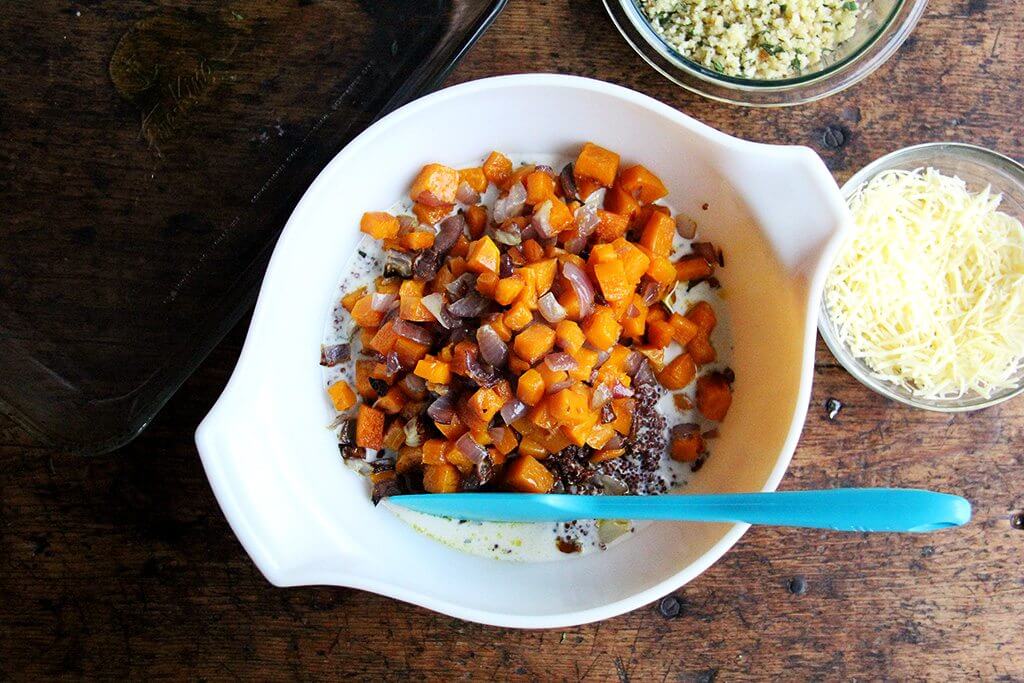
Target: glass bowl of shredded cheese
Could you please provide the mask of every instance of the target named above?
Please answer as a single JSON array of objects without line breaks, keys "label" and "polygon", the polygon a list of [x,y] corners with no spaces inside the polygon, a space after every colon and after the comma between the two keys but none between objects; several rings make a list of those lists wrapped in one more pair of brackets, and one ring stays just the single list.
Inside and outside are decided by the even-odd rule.
[{"label": "glass bowl of shredded cheese", "polygon": [[1011,159],[980,147],[953,143],[931,143],[899,150],[866,166],[842,187],[854,220],[854,228],[837,256],[827,279],[818,328],[836,359],[863,384],[889,398],[919,408],[947,412],[975,410],[999,403],[1024,391],[1024,199],[1024,166]]},{"label": "glass bowl of shredded cheese", "polygon": [[682,87],[712,99],[749,106],[788,106],[816,100],[848,88],[874,71],[890,57],[908,37],[924,11],[927,0],[604,0],[605,6],[623,37],[651,66]]}]

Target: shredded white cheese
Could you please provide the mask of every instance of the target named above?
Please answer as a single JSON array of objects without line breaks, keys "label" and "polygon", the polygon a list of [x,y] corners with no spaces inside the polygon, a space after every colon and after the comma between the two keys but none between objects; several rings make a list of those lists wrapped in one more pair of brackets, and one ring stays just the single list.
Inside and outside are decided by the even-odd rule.
[{"label": "shredded white cheese", "polygon": [[867,364],[877,378],[897,384],[920,398],[946,400],[976,394],[986,398],[1017,383],[1024,353],[1024,228],[1019,220],[998,210],[1002,197],[988,189],[973,195],[960,178],[946,176],[931,168],[912,171],[894,170],[883,172],[861,187],[849,202],[856,226],[826,282],[825,302],[840,341]]}]

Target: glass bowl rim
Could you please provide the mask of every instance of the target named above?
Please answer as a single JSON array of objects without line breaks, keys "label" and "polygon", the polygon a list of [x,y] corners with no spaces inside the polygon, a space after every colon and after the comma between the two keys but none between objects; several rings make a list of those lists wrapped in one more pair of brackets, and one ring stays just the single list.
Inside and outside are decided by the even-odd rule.
[{"label": "glass bowl rim", "polygon": [[[874,377],[864,362],[860,360],[834,335],[832,322],[823,295],[819,305],[818,329],[827,347],[840,366],[867,388],[885,397],[907,406],[939,413],[969,412],[994,406],[1024,393],[1024,377],[1019,381],[1017,386],[988,398],[975,395],[970,395],[956,399],[930,399],[909,397],[895,391],[892,383]],[[1024,165],[1001,153],[974,144],[955,142],[929,142],[902,148],[886,154],[863,167],[839,188],[846,202],[855,190],[882,171],[895,167],[896,162],[917,153],[933,151],[946,152],[951,156],[968,159],[988,168],[997,167],[1007,171],[1019,186],[1024,196]]]}]

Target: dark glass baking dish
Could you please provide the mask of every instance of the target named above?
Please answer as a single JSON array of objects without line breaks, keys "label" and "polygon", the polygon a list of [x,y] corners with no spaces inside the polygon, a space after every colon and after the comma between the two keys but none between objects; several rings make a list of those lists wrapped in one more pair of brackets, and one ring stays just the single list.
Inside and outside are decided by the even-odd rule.
[{"label": "dark glass baking dish", "polygon": [[140,432],[189,374],[250,307],[275,240],[297,200],[327,161],[376,118],[435,87],[501,10],[506,0],[370,0],[275,2],[133,2],[70,5],[51,1],[8,4],[0,24],[0,193],[4,216],[0,231],[0,408],[48,445],[82,453],[101,453],[121,446]]}]

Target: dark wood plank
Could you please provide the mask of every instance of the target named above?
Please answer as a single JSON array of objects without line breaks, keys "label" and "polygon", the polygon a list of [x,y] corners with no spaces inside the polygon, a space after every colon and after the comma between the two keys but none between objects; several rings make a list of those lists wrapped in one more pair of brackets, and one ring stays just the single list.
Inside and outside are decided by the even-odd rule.
[{"label": "dark wood plank", "polygon": [[[962,493],[975,504],[975,521],[963,530],[928,536],[870,536],[755,529],[706,574],[666,599],[605,623],[563,630],[523,632],[472,625],[362,592],[332,588],[272,589],[254,569],[222,518],[196,457],[190,434],[227,379],[245,332],[241,325],[192,377],[141,438],[115,455],[87,460],[39,449],[7,419],[0,423],[0,678],[91,677],[305,678],[350,675],[361,679],[488,678],[575,680],[704,680],[778,676],[805,678],[1021,679],[1024,582],[1020,564],[1024,535],[1010,520],[1024,509],[1024,402],[1019,400],[970,415],[946,416],[917,412],[882,400],[846,376],[819,342],[815,385],[806,428],[783,488],[885,485],[922,486]],[[1022,159],[1019,117],[1024,101],[1017,71],[1024,56],[1024,5],[1008,0],[934,1],[911,41],[887,66],[850,91],[822,102],[783,111],[753,111],[707,102],[680,90],[649,69],[619,38],[597,0],[511,1],[506,12],[451,77],[451,82],[520,71],[553,71],[598,77],[639,89],[727,132],[762,141],[807,144],[821,153],[841,180],[875,157],[900,146],[939,138],[978,142]],[[832,396],[845,403],[836,420],[827,420],[823,405]],[[844,145],[828,147],[823,134],[830,125],[843,131]]]}]

